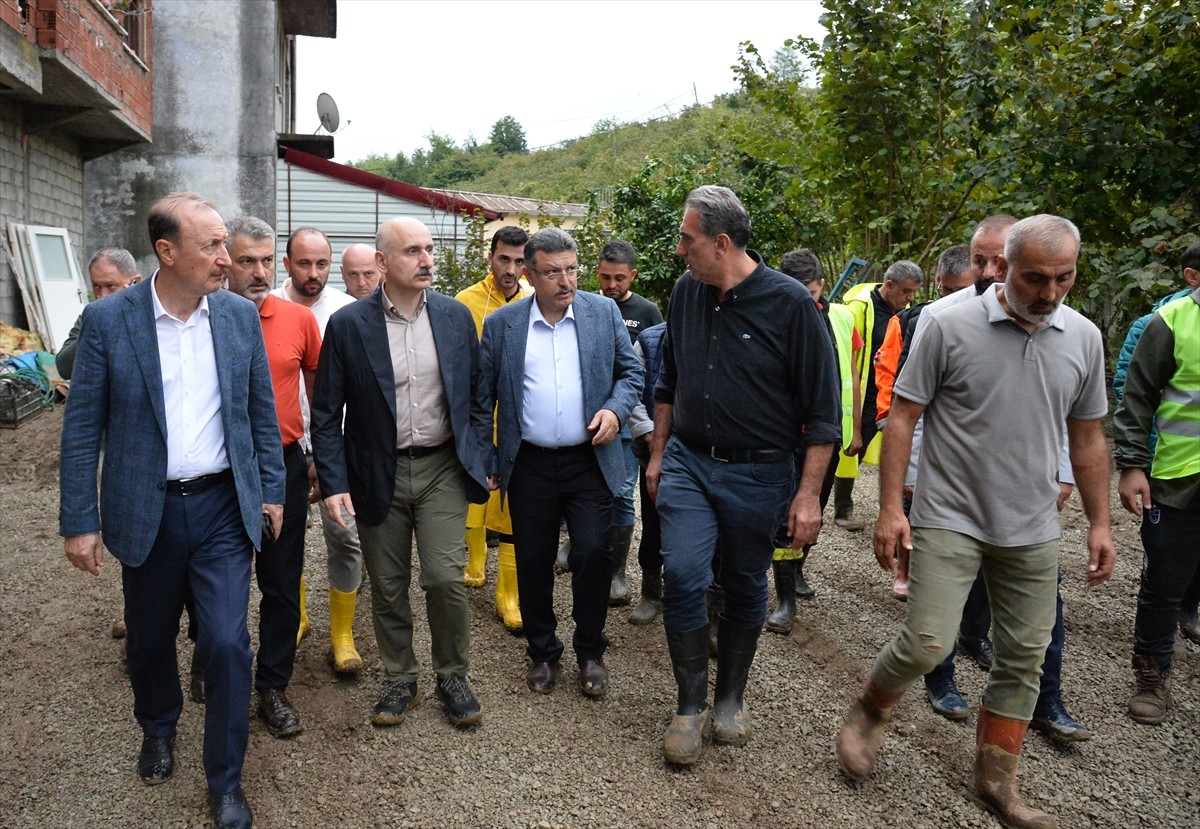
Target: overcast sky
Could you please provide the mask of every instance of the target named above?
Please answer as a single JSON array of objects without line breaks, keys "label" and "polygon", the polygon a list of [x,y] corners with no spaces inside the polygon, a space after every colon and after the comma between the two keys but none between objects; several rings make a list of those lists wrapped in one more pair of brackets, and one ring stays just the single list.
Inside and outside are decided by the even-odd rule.
[{"label": "overcast sky", "polygon": [[296,130],[313,133],[320,124],[315,107],[319,92],[331,94],[340,110],[341,127],[335,140],[336,160],[348,163],[374,153],[393,155],[427,146],[425,136],[432,131],[452,137],[459,146],[471,133],[482,144],[496,121],[510,114],[523,126],[530,149],[585,135],[602,119],[630,122],[664,116],[738,88],[731,67],[737,60],[739,41],[748,40],[768,57],[788,38],[800,34],[821,38],[819,0],[566,0],[534,2],[510,0],[338,0],[338,38],[299,38],[298,50]]}]

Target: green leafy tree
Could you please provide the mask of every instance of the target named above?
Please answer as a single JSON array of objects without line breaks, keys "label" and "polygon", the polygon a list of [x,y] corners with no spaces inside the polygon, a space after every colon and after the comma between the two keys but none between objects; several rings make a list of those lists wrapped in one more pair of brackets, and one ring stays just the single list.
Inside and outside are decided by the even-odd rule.
[{"label": "green leafy tree", "polygon": [[488,141],[496,155],[503,157],[510,154],[523,154],[528,152],[525,133],[519,122],[509,114],[500,119],[492,126]]}]

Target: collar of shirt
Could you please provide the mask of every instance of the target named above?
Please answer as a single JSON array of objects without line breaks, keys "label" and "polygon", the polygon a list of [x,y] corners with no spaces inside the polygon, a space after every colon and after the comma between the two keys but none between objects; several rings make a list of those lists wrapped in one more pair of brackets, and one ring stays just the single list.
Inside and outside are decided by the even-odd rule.
[{"label": "collar of shirt", "polygon": [[[152,288],[152,301],[155,320],[165,316],[169,317],[186,325],[183,321],[179,319],[166,310],[159,299],[157,289],[157,282],[159,271],[157,268],[151,278]],[[196,310],[206,317],[209,313],[208,298],[207,295],[201,298],[197,306]],[[193,316],[189,316],[189,323],[193,320]]]},{"label": "collar of shirt", "polygon": [[[556,327],[545,319],[541,311],[536,298],[534,298],[531,305],[530,318],[530,324],[531,326],[539,322],[552,329]],[[568,306],[563,317],[558,324],[570,319],[574,325],[574,303]]]},{"label": "collar of shirt", "polygon": [[[980,297],[984,303],[987,310],[989,323],[995,323],[1010,320],[1020,325],[1020,321],[1008,313],[1001,304],[997,295],[997,283],[993,283]],[[1061,302],[1055,312],[1047,324],[1059,330],[1065,330],[1064,307]]]},{"label": "collar of shirt", "polygon": [[393,318],[410,322],[419,318],[426,305],[426,294],[422,290],[421,299],[417,308],[414,312],[411,317],[405,317],[391,300],[385,290],[380,291],[384,308],[385,315]]},{"label": "collar of shirt", "polygon": [[279,299],[270,293],[268,293],[265,298],[259,309],[259,314],[261,318],[268,318],[273,316],[276,311],[276,303]]}]

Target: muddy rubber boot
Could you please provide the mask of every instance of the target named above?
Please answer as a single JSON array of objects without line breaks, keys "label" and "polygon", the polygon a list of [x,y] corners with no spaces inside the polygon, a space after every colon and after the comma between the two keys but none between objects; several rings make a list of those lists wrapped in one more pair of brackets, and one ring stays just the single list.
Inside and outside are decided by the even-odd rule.
[{"label": "muddy rubber boot", "polygon": [[708,618],[709,640],[709,657],[715,660],[718,650],[718,638],[717,633],[718,617],[724,606],[724,592],[722,587],[713,582],[706,591],[706,605]]},{"label": "muddy rubber boot", "polygon": [[709,728],[710,711],[707,705],[708,681],[708,625],[680,633],[667,630],[666,637],[677,688],[677,711],[663,736],[663,754],[666,762],[678,765],[689,765],[698,761],[703,749],[703,740]]},{"label": "muddy rubber boot", "polygon": [[514,544],[501,542],[498,546],[496,593],[496,610],[506,629],[513,633],[520,633],[524,627],[520,612],[517,579],[517,569]]},{"label": "muddy rubber boot", "polygon": [[641,593],[641,599],[629,616],[629,623],[636,625],[646,625],[651,623],[661,614],[662,606],[662,573],[661,568],[653,571],[643,571]]},{"label": "muddy rubber boot", "polygon": [[363,661],[356,649],[353,634],[353,625],[356,609],[357,592],[341,592],[330,587],[329,594],[329,611],[331,646],[330,653],[330,662],[336,674],[356,674],[363,666]]},{"label": "muddy rubber boot", "polygon": [[484,586],[486,582],[486,564],[487,558],[486,527],[468,527],[465,532],[465,540],[468,556],[467,564],[464,574],[464,584],[470,588],[476,588]]},{"label": "muddy rubber boot", "polygon": [[569,538],[560,545],[554,564],[554,570],[557,576],[569,572],[569,557],[571,546]]},{"label": "muddy rubber boot", "polygon": [[977,750],[974,772],[974,792],[981,804],[998,817],[1002,824],[1013,829],[1057,829],[1059,820],[1051,815],[1027,805],[1021,796],[1017,785],[1016,774],[1020,751],[1028,726],[1026,722],[999,717],[981,708],[979,712],[977,730]]},{"label": "muddy rubber boot", "polygon": [[804,600],[810,600],[815,598],[815,592],[807,582],[804,575],[804,566],[807,560],[809,552],[808,545],[804,549],[804,556],[796,560],[795,589],[794,593],[797,599]]},{"label": "muddy rubber boot", "polygon": [[890,721],[895,706],[902,697],[902,693],[886,694],[870,679],[861,697],[853,704],[844,721],[836,742],[837,760],[844,774],[853,782],[861,782],[869,776],[876,761],[886,728],[886,724]]},{"label": "muddy rubber boot", "polygon": [[612,574],[610,586],[609,601],[609,606],[622,606],[630,604],[630,588],[627,578],[626,567],[632,539],[633,525],[611,526],[607,535],[612,564]]},{"label": "muddy rubber boot", "polygon": [[311,626],[307,611],[307,593],[306,578],[302,572],[300,579],[299,596],[300,619],[296,639],[297,647],[307,637],[311,630]]},{"label": "muddy rubber boot", "polygon": [[835,517],[835,525],[845,530],[853,532],[862,531],[865,527],[863,522],[854,517],[852,496],[855,479],[835,477],[834,491]]},{"label": "muddy rubber boot", "polygon": [[777,599],[777,608],[766,620],[766,629],[771,632],[784,635],[790,634],[796,610],[796,582],[797,562],[793,560],[785,560],[772,562],[772,568]]},{"label": "muddy rubber boot", "polygon": [[750,668],[754,660],[761,628],[741,628],[724,619],[718,621],[718,644],[717,667],[712,718],[714,742],[739,747],[745,745],[751,737],[751,723],[744,704],[744,693]]}]

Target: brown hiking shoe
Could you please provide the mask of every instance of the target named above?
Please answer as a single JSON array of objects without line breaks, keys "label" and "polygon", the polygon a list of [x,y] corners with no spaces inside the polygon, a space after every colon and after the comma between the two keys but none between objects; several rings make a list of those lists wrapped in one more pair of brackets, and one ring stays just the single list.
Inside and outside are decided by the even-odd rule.
[{"label": "brown hiking shoe", "polygon": [[1135,692],[1130,698],[1128,705],[1129,716],[1136,722],[1143,724],[1158,725],[1166,719],[1171,703],[1169,676],[1169,669],[1162,670],[1154,657],[1135,654],[1132,661],[1135,674]]}]

